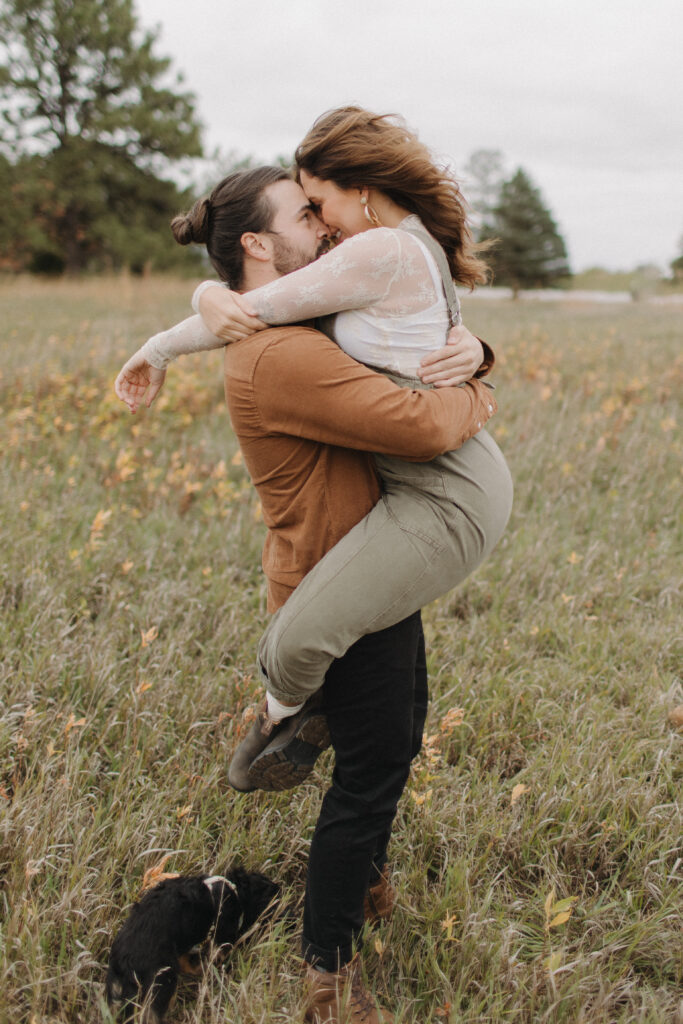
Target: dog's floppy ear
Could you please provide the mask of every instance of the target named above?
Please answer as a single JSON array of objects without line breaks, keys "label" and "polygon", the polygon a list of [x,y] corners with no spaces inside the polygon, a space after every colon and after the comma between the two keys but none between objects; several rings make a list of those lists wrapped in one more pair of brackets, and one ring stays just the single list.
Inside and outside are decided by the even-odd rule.
[{"label": "dog's floppy ear", "polygon": [[252,899],[264,909],[279,893],[280,889],[279,885],[266,876],[258,873],[253,873],[249,878],[249,887]]}]

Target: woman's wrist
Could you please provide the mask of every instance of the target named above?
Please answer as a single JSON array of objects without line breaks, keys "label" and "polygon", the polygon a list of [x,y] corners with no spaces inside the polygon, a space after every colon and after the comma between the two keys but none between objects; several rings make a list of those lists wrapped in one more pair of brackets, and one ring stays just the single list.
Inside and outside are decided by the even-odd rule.
[{"label": "woman's wrist", "polygon": [[165,348],[163,344],[165,336],[165,332],[160,332],[147,340],[140,349],[138,354],[151,366],[159,370],[166,370],[168,366],[176,356],[168,352]]}]

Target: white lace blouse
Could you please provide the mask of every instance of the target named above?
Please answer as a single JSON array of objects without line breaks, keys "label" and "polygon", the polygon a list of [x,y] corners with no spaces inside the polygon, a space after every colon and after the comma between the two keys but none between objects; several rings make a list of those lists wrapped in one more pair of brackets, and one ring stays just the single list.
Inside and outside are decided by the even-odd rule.
[{"label": "white lace blouse", "polygon": [[[450,324],[448,310],[436,262],[425,245],[403,227],[422,227],[419,219],[411,215],[396,229],[382,227],[368,230],[347,239],[330,252],[303,268],[245,294],[254,310],[263,321],[273,325],[292,323],[335,314],[333,336],[343,350],[363,364],[414,377],[424,355],[444,346]],[[193,351],[221,347],[224,343],[207,330],[200,317],[193,317],[151,338],[144,347],[146,359],[161,370],[178,355]],[[199,286],[193,297],[194,309],[204,289],[218,283],[211,280]]]}]

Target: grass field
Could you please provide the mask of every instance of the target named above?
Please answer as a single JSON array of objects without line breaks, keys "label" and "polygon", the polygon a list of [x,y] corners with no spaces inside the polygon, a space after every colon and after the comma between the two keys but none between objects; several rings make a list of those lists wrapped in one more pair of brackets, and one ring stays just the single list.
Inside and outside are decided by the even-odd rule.
[{"label": "grass field", "polygon": [[[499,413],[491,430],[507,454],[515,478],[516,502],[506,536],[488,562],[460,590],[425,610],[432,694],[427,742],[400,808],[391,856],[400,902],[392,922],[368,938],[363,959],[372,984],[400,1022],[648,1022],[682,1022],[681,737],[668,715],[681,702],[682,453],[678,397],[682,392],[681,312],[641,306],[566,307],[465,301],[466,322],[496,348]],[[173,368],[156,407],[132,418],[114,396],[111,382],[122,361],[147,335],[187,313],[188,283],[120,280],[73,283],[0,283],[3,436],[0,589],[0,1021],[33,1024],[109,1020],[101,994],[109,943],[148,870],[170,852],[166,871],[216,870],[238,859],[281,880],[292,907],[300,909],[309,843],[331,762],[324,759],[311,784],[286,794],[239,796],[224,783],[227,760],[243,710],[258,692],[251,674],[256,640],[266,619],[260,508],[245,473],[223,403],[220,355],[212,353]],[[204,1024],[302,1021],[296,938],[277,922],[234,951],[230,970],[209,969],[202,984],[184,987],[171,1020]]]}]

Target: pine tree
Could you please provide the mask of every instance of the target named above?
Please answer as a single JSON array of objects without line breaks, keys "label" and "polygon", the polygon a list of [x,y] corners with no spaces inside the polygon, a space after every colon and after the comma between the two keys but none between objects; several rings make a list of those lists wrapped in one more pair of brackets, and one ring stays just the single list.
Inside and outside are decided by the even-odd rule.
[{"label": "pine tree", "polygon": [[549,287],[570,274],[565,243],[550,212],[546,207],[539,191],[520,167],[511,179],[502,184],[498,201],[492,212],[491,220],[482,229],[482,239],[497,238],[497,243],[487,257],[492,266],[495,284],[510,285],[516,294],[521,288]]},{"label": "pine tree", "polygon": [[[154,55],[155,33],[139,32],[132,0],[4,0],[0,15],[0,97],[3,109],[2,148],[15,163],[21,160],[36,182],[48,182],[51,188],[43,194],[44,250],[73,273],[87,266],[108,266],[154,259],[164,247],[173,252],[167,220],[184,202],[174,184],[161,178],[174,160],[201,155],[200,133],[191,94],[180,91],[180,78],[166,85],[170,60]],[[160,241],[162,230],[170,239]]]}]

